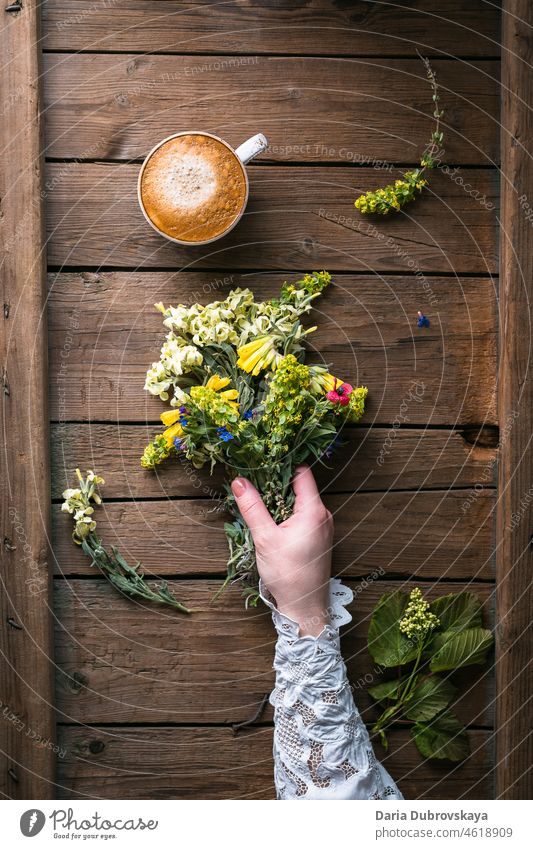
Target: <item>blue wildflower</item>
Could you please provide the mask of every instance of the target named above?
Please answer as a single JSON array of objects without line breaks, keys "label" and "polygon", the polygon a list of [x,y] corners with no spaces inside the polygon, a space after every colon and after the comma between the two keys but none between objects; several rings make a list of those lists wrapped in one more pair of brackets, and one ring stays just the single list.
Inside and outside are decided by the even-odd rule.
[{"label": "blue wildflower", "polygon": [[188,409],[184,406],[180,406],[179,408],[179,412],[183,414],[187,414],[189,413]]},{"label": "blue wildflower", "polygon": [[217,433],[222,441],[226,442],[233,439],[233,434],[232,434],[224,427],[218,427],[217,429]]},{"label": "blue wildflower", "polygon": [[173,441],[174,446],[176,450],[181,450],[183,446],[184,440],[180,438],[176,437],[175,437]]},{"label": "blue wildflower", "polygon": [[331,460],[335,452],[340,446],[342,441],[338,434],[325,450],[323,455],[326,459]]},{"label": "blue wildflower", "polygon": [[244,420],[248,420],[252,419],[253,415],[253,411],[252,410],[248,410],[250,411],[245,412],[242,417]]},{"label": "blue wildflower", "polygon": [[179,422],[183,427],[187,425],[188,424],[188,420],[185,416],[181,416],[179,419]]},{"label": "blue wildflower", "polygon": [[420,311],[418,311],[418,319],[417,324],[419,328],[428,327],[430,326],[430,320]]}]

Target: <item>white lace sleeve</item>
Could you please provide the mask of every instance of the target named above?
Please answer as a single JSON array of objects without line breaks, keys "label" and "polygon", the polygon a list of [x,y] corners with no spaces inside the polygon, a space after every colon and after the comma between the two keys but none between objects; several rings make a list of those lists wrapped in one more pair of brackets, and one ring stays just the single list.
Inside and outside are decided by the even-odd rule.
[{"label": "white lace sleeve", "polygon": [[330,579],[330,625],[326,625],[318,637],[300,636],[298,624],[278,611],[265,588],[260,586],[262,600],[272,609],[272,616],[278,635],[275,655],[276,685],[269,700],[274,707],[274,775],[278,799],[385,799],[396,800],[404,798],[385,769],[375,758],[366,728],[355,705],[340,651],[339,626],[352,620],[344,606],[353,600],[353,593],[337,579]]}]

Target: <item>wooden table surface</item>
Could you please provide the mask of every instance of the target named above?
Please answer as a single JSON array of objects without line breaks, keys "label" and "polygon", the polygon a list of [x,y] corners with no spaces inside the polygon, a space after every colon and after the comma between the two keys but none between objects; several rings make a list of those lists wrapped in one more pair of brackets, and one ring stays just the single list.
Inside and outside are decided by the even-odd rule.
[{"label": "wooden table surface", "polygon": [[[223,516],[209,511],[221,477],[191,479],[170,466],[156,475],[140,470],[138,459],[163,406],[143,392],[144,374],[164,338],[154,301],[213,300],[239,284],[263,294],[274,293],[283,280],[313,269],[328,268],[336,282],[317,306],[311,349],[335,371],[370,388],[368,411],[332,472],[320,477],[336,521],[335,569],[356,591],[352,622],[344,635],[344,652],[358,703],[367,722],[377,714],[364,690],[374,673],[365,638],[370,611],[385,590],[420,585],[432,596],[467,587],[482,597],[490,623],[494,599],[493,522],[498,425],[495,400],[496,363],[499,13],[494,3],[424,0],[409,3],[329,2],[180,3],[173,0],[46,0],[42,35],[47,167],[45,198],[48,231],[50,387],[53,472],[57,694],[60,745],[57,796],[108,798],[273,798],[270,710],[235,737],[230,724],[249,719],[272,684],[273,632],[265,609],[245,613],[238,592],[229,590],[215,606],[210,602],[225,573]],[[257,131],[266,134],[272,147],[249,167],[251,190],[248,211],[230,236],[210,247],[185,249],[165,242],[146,225],[136,203],[136,179],[143,156],[161,137],[185,129],[204,129],[237,144]],[[457,711],[467,726],[473,754],[465,764],[441,766],[422,761],[404,729],[393,729],[387,764],[407,798],[491,798],[493,794],[493,672],[490,664],[463,673]],[[61,490],[72,481],[75,467],[96,468],[106,479],[100,526],[106,542],[118,545],[126,558],[141,558],[149,574],[166,576],[176,593],[199,611],[191,618],[124,600],[96,575],[70,540],[70,523],[60,511]],[[443,92],[446,168],[431,176],[429,190],[401,215],[374,221],[362,218],[352,205],[360,191],[388,183],[399,167],[414,164],[431,131],[431,98],[417,50],[431,57]],[[389,434],[393,444],[384,466],[376,461]],[[429,330],[415,326],[419,308],[432,320]],[[361,580],[374,571],[379,577],[363,590]],[[420,401],[412,401],[413,385],[422,386]]]}]

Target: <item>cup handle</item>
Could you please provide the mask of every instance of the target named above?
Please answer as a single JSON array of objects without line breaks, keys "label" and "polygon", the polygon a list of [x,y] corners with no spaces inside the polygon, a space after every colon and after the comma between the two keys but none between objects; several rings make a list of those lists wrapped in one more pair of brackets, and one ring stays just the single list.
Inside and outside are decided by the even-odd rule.
[{"label": "cup handle", "polygon": [[243,164],[245,165],[252,159],[260,153],[267,149],[269,143],[263,134],[259,133],[250,138],[240,145],[235,151],[236,154]]}]

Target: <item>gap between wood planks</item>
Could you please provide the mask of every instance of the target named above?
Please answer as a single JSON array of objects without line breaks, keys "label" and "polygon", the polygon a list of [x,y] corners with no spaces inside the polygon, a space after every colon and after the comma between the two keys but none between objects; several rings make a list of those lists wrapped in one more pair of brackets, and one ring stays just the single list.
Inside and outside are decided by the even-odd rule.
[{"label": "gap between wood planks", "polygon": [[[205,50],[186,52],[178,50],[174,51],[156,50],[147,51],[130,49],[119,50],[87,49],[74,50],[70,48],[42,48],[42,54],[75,55],[113,55],[122,56],[126,55],[143,56],[164,56],[185,58],[204,57],[214,61],[219,57],[245,57],[310,59],[361,60],[416,60],[417,55],[413,53],[386,54],[358,53],[349,54],[335,53],[318,54],[306,52],[290,53],[279,51],[260,53],[256,51],[231,51],[211,53]],[[502,60],[499,53],[479,55],[457,54],[450,54],[444,53],[427,53],[433,61],[487,62],[498,62]]]},{"label": "gap between wood planks", "polygon": [[[175,573],[165,573],[160,576],[156,573],[144,574],[148,581],[153,581],[171,579],[175,581],[216,581],[222,581],[220,572],[207,573],[209,572],[199,573],[189,572],[185,574]],[[64,570],[53,575],[53,581],[93,581],[102,580],[102,575],[98,573],[92,574],[81,574]],[[456,577],[441,577],[437,578],[415,575],[416,582],[432,586],[438,581],[439,584],[456,584],[462,581]],[[376,583],[396,581],[404,583],[406,579],[404,574],[390,570],[372,580]],[[467,586],[484,585],[495,585],[495,578],[488,578],[476,577],[469,582]],[[357,583],[357,578],[351,577],[343,579]]]},{"label": "gap between wood planks", "polygon": [[[450,492],[473,491],[474,487],[470,485],[444,487],[431,487],[391,488],[376,489],[368,490],[368,492],[376,495],[393,493],[432,493],[439,492],[443,494]],[[191,495],[171,495],[167,496],[120,497],[109,497],[104,499],[106,504],[118,503],[122,504],[148,502],[191,501]],[[367,491],[363,489],[351,489],[349,490],[328,490],[327,495],[344,496],[351,496],[355,494],[363,494]],[[497,490],[496,484],[476,484],[475,492]],[[204,501],[208,503],[214,499],[211,495],[194,495],[194,501]],[[54,496],[51,500],[52,504],[61,504],[64,499]]]},{"label": "gap between wood planks", "polygon": [[[265,156],[260,160],[254,160],[254,166],[266,168],[271,167],[295,167],[346,168],[346,161],[314,160],[307,161],[297,160],[272,160]],[[80,157],[75,156],[69,157],[62,157],[46,156],[45,161],[51,164],[68,164],[73,162],[87,164],[120,164],[141,165],[144,161],[144,157],[122,158],[106,157],[102,158]],[[472,164],[461,162],[445,162],[446,166],[451,169],[457,168],[484,171],[497,170],[499,173],[500,167],[498,162],[490,163],[476,163]],[[421,165],[418,159],[410,162],[390,163],[394,168],[399,170],[418,167]],[[368,168],[368,163],[360,162],[349,162],[350,166],[356,170]]]}]

